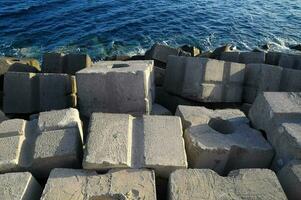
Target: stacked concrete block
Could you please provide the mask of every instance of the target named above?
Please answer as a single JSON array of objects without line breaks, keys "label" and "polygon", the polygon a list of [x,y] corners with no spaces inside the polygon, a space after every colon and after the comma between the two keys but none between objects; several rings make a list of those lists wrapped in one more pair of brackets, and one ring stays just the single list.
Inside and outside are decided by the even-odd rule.
[{"label": "stacked concrete block", "polygon": [[291,160],[297,159],[301,159],[301,133],[301,93],[271,92],[266,92],[263,94],[258,96],[255,101],[249,112],[249,117],[252,122],[253,126],[258,129],[265,131],[266,134],[269,141],[275,149],[276,155],[272,164],[272,168],[277,171],[285,165]]},{"label": "stacked concrete block", "polygon": [[76,92],[75,77],[65,74],[43,74],[16,72],[9,72],[5,74],[4,81],[4,94],[3,111],[6,113],[32,113],[41,111],[45,111],[55,109],[61,109],[76,106]]},{"label": "stacked concrete block", "polygon": [[0,154],[0,173],[7,172],[28,170],[35,174],[36,177],[47,177],[51,169],[59,167],[71,167],[76,168],[81,166],[82,148],[82,129],[78,111],[75,109],[68,109],[64,110],[40,113],[37,119],[33,119],[32,121],[27,121],[19,119],[8,120],[1,123],[0,126],[0,142],[3,149]]},{"label": "stacked concrete block", "polygon": [[289,200],[299,200],[301,196],[301,161],[299,160],[296,160],[292,161],[280,170],[277,174],[279,180]]},{"label": "stacked concrete block", "polygon": [[152,101],[154,97],[154,90],[153,61],[102,61],[94,63],[93,67],[88,69],[84,69],[76,73],[77,84],[80,112],[85,116],[89,116],[94,112],[124,113],[139,114],[148,114],[151,110]]},{"label": "stacked concrete block", "polygon": [[282,75],[282,68],[277,66],[262,64],[248,64],[247,66],[246,64],[245,78],[244,85],[245,85],[243,93],[243,102],[248,103],[253,103],[257,95],[265,91],[279,91],[279,88]]},{"label": "stacked concrete block", "polygon": [[152,110],[151,115],[172,115],[172,113],[167,109],[161,105],[159,104],[153,104],[152,106]]},{"label": "stacked concrete block", "polygon": [[184,135],[187,153],[188,163],[191,168],[207,168],[212,169],[220,174],[226,174],[233,169],[248,168],[265,168],[270,166],[274,153],[272,147],[265,140],[259,131],[252,129],[249,125],[249,121],[241,111],[234,109],[214,110],[207,109],[204,107],[179,106],[176,115],[181,117],[185,131]]},{"label": "stacked concrete block", "polygon": [[280,91],[291,92],[301,92],[301,70],[290,69],[284,68],[282,74],[282,76],[280,86]]},{"label": "stacked concrete block", "polygon": [[278,65],[284,68],[288,68],[293,69],[301,70],[301,55],[287,54],[282,53],[280,56],[279,62]]},{"label": "stacked concrete block", "polygon": [[271,200],[275,199],[280,200],[287,200],[286,196],[274,172],[267,169],[243,169],[231,171],[227,177],[222,177],[213,171],[208,169],[189,169],[187,170],[178,170],[172,173],[169,180],[169,200],[181,200],[185,199],[194,200],[205,200],[228,199],[246,199],[267,200]]},{"label": "stacked concrete block", "polygon": [[162,86],[164,82],[165,76],[165,69],[158,67],[155,66],[154,68],[155,84],[157,86]]},{"label": "stacked concrete block", "polygon": [[92,63],[91,59],[88,55],[84,54],[71,54],[65,55],[61,53],[46,53],[43,55],[42,72],[47,73],[59,73],[74,74],[78,71],[85,68],[91,67]]},{"label": "stacked concrete block", "polygon": [[164,89],[168,92],[190,99],[201,102],[241,102],[245,70],[245,65],[243,64],[233,63],[204,58],[169,56],[164,85]]},{"label": "stacked concrete block", "polygon": [[66,169],[54,169],[51,173],[42,195],[41,200],[61,200],[72,199],[81,200],[112,199],[126,199],[137,200],[141,199],[150,200],[156,200],[155,176],[153,171],[147,170],[129,170],[111,171],[105,174],[99,175],[95,171],[90,171]]},{"label": "stacked concrete block", "polygon": [[0,177],[0,198],[4,200],[39,200],[42,192],[42,188],[41,187],[34,177],[28,172],[24,172],[20,173],[13,173],[1,174]]},{"label": "stacked concrete block", "polygon": [[182,128],[180,118],[173,116],[149,116],[135,117],[125,114],[94,113],[90,119],[89,132],[83,162],[83,169],[104,170],[115,168],[150,168],[155,170],[156,174],[162,177],[168,177],[170,173],[176,169],[187,168],[187,163],[184,145],[184,141],[182,137]]},{"label": "stacked concrete block", "polygon": [[271,65],[278,65],[279,63],[280,57],[282,53],[280,52],[276,52],[270,51],[266,53],[266,62],[264,63]]},{"label": "stacked concrete block", "polygon": [[261,64],[265,63],[265,53],[263,52],[223,52],[221,55],[220,60],[224,60],[224,61],[242,63],[246,64],[257,63]]}]

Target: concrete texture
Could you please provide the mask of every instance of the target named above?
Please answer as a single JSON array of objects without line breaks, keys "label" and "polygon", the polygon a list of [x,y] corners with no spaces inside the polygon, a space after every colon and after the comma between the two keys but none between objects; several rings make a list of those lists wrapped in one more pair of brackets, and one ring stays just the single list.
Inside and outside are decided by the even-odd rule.
[{"label": "concrete texture", "polygon": [[78,200],[117,199],[124,199],[138,200],[142,199],[149,200],[156,200],[155,176],[153,171],[147,170],[135,170],[127,169],[129,170],[112,171],[98,176],[95,171],[90,171],[66,169],[54,169],[51,173],[42,195],[41,200],[59,200],[74,199]]},{"label": "concrete texture", "polygon": [[301,70],[289,69],[284,68],[282,74],[282,76],[280,86],[280,91],[291,92],[301,92]]},{"label": "concrete texture", "polygon": [[3,111],[6,113],[15,113],[13,114],[21,113],[34,113],[36,112],[67,108],[74,105],[70,105],[70,100],[71,96],[75,94],[77,90],[74,90],[75,79],[70,76],[66,74],[47,74],[43,73],[37,74],[33,73],[13,72],[7,72],[4,77],[4,90]]},{"label": "concrete texture", "polygon": [[89,117],[94,112],[124,113],[137,114],[146,114],[150,113],[154,92],[153,61],[102,61],[94,63],[93,67],[82,70],[76,73],[77,84],[78,88],[79,106],[82,115]]},{"label": "concrete texture", "polygon": [[229,173],[227,177],[222,177],[213,171],[208,169],[190,169],[186,170],[178,170],[172,173],[169,180],[169,200],[181,200],[185,199],[194,200],[207,200],[230,199],[245,199],[268,200],[285,200],[287,199],[275,174],[273,171],[266,169],[243,169],[232,171]]},{"label": "concrete texture", "polygon": [[43,56],[42,61],[43,59],[42,66],[42,72],[47,73],[63,73],[64,63],[64,54],[60,53],[44,53]]},{"label": "concrete texture", "polygon": [[220,60],[224,60],[224,61],[240,63],[249,64],[255,63],[260,64],[264,64],[265,62],[265,53],[263,52],[223,52],[221,55]]},{"label": "concrete texture", "polygon": [[278,65],[284,68],[287,68],[301,70],[301,55],[288,54],[282,53],[280,56]]},{"label": "concrete texture", "polygon": [[185,132],[184,137],[189,167],[194,168],[209,168],[223,175],[234,169],[247,168],[265,168],[269,167],[274,154],[272,147],[265,140],[259,131],[252,129],[249,125],[248,120],[242,112],[235,109],[213,110],[207,109],[204,107],[179,106],[175,115],[182,117],[181,118]]},{"label": "concrete texture", "polygon": [[279,180],[289,200],[299,200],[301,196],[301,160],[294,160],[281,169],[277,174]]},{"label": "concrete texture", "polygon": [[182,128],[180,118],[173,116],[149,116],[135,117],[125,114],[94,113],[90,120],[89,131],[83,162],[83,169],[104,170],[115,168],[147,168],[154,169],[157,175],[164,177],[168,177],[170,173],[176,169],[183,168],[187,168],[187,164],[184,146],[184,141],[182,137]]},{"label": "concrete texture", "polygon": [[250,64],[246,65],[245,77],[244,86],[243,97],[243,101],[246,103],[253,103],[257,95],[265,91],[279,91],[280,83],[282,75],[282,68],[278,66],[263,64]]},{"label": "concrete texture", "polygon": [[90,56],[86,54],[69,54],[65,56],[66,68],[65,66],[64,70],[65,68],[64,73],[70,74],[74,74],[73,75],[78,71],[82,69],[91,67],[92,66],[92,62]]},{"label": "concrete texture", "polygon": [[39,200],[42,192],[42,188],[39,184],[31,174],[27,172],[24,172],[20,173],[13,173],[1,174],[0,177],[0,198],[4,200]]},{"label": "concrete texture", "polygon": [[172,114],[169,110],[162,106],[158,104],[153,104],[152,106],[152,110],[151,115],[172,115]]},{"label": "concrete texture", "polygon": [[236,63],[227,62],[204,58],[169,56],[164,83],[164,89],[168,92],[193,100],[201,102],[241,102],[245,69],[245,65]]},{"label": "concrete texture", "polygon": [[164,82],[165,76],[165,69],[158,67],[155,66],[154,68],[155,84],[157,86],[162,86]]}]

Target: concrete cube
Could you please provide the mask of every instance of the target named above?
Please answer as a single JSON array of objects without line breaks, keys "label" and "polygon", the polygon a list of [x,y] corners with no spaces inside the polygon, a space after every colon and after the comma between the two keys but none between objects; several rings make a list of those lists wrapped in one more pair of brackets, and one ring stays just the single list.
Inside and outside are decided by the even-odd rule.
[{"label": "concrete cube", "polygon": [[71,101],[72,95],[76,95],[75,82],[75,78],[69,75],[65,74],[48,74],[44,73],[38,74],[31,73],[13,72],[9,72],[5,74],[4,83],[4,112],[7,113],[21,114],[22,113],[35,113],[35,112],[66,108],[71,106]]},{"label": "concrete cube", "polygon": [[257,95],[265,91],[279,91],[280,83],[282,75],[282,68],[277,66],[262,64],[248,64],[247,66],[246,64],[245,78],[243,96],[243,101],[247,103],[253,103]]},{"label": "concrete cube", "polygon": [[265,62],[265,52],[241,52],[239,58],[239,62],[241,63],[248,64],[255,63],[259,63],[264,64]]},{"label": "concrete cube", "polygon": [[7,72],[4,77],[4,86],[3,111],[6,113],[31,113],[39,111],[39,102],[37,98],[38,94],[38,76],[34,73],[27,73],[11,72]]},{"label": "concrete cube", "polygon": [[159,61],[163,63],[167,63],[168,57],[170,55],[175,55],[175,56],[179,55],[180,51],[179,49],[173,48],[166,45],[156,44],[154,45],[153,45],[149,52],[146,53],[145,58],[151,60],[155,60]]},{"label": "concrete cube", "polygon": [[13,173],[1,174],[0,177],[0,198],[4,200],[39,200],[42,192],[42,188],[41,187],[34,177],[28,172],[24,172],[20,173]]},{"label": "concrete cube", "polygon": [[65,68],[64,73],[70,74],[74,74],[78,71],[82,69],[91,67],[92,63],[91,58],[86,54],[69,54],[65,56],[66,63],[66,67]]},{"label": "concrete cube", "polygon": [[155,66],[154,68],[155,84],[157,86],[162,86],[164,82],[165,76],[165,69],[158,67]]},{"label": "concrete cube", "polygon": [[44,53],[43,56],[42,61],[43,59],[42,66],[42,72],[47,73],[63,73],[65,63],[64,60],[64,54],[60,53]]},{"label": "concrete cube", "polygon": [[129,170],[111,171],[105,174],[99,175],[95,171],[90,171],[66,169],[54,169],[51,173],[42,195],[41,200],[59,200],[72,199],[76,198],[78,200],[95,199],[131,199],[136,200],[140,199],[151,200],[156,200],[155,176],[153,171],[147,170]]},{"label": "concrete cube", "polygon": [[9,119],[11,120],[6,120],[0,123],[0,138],[14,136],[25,135],[26,121],[22,119]]},{"label": "concrete cube", "polygon": [[266,62],[264,63],[271,65],[278,65],[279,63],[280,57],[282,53],[280,52],[274,52],[270,51],[266,53]]},{"label": "concrete cube", "polygon": [[194,200],[200,200],[231,199],[250,199],[263,200],[270,199],[285,200],[287,199],[283,190],[274,172],[267,169],[243,169],[232,171],[229,173],[227,177],[222,177],[213,171],[208,169],[189,169],[187,170],[178,170],[172,173],[169,180],[169,200],[181,200],[185,199]]},{"label": "concrete cube", "polygon": [[301,55],[287,54],[282,53],[280,56],[279,62],[278,65],[284,68],[296,69],[301,70]]},{"label": "concrete cube", "polygon": [[221,55],[220,60],[231,62],[234,62],[239,63],[239,58],[240,52],[222,52]]},{"label": "concrete cube", "polygon": [[154,169],[159,176],[164,177],[168,177],[173,170],[181,168],[187,168],[187,164],[181,123],[180,118],[172,116],[151,116],[135,117],[125,114],[94,113],[90,119],[89,132],[83,162],[83,169],[103,170],[115,168],[149,168]]},{"label": "concrete cube", "polygon": [[94,64],[92,68],[84,69],[76,73],[77,84],[78,88],[79,105],[81,112],[84,116],[90,116],[92,112],[128,113],[135,114],[145,114],[150,112],[151,110],[153,87],[153,61],[101,61]]},{"label": "concrete cube", "polygon": [[272,134],[273,131],[277,130],[279,125],[286,122],[290,123],[299,122],[301,121],[301,93],[287,92],[265,92],[262,94],[258,95],[253,104],[249,112],[249,118],[255,128],[261,130],[265,131],[268,136]]},{"label": "concrete cube", "polygon": [[172,114],[169,110],[162,106],[158,104],[153,104],[152,109],[151,115],[172,115]]},{"label": "concrete cube", "polygon": [[282,76],[280,86],[280,91],[291,92],[301,92],[301,70],[290,69],[284,68],[282,74]]},{"label": "concrete cube", "polygon": [[244,79],[244,75],[245,65],[236,63],[227,62],[204,58],[169,56],[164,85],[164,89],[168,92],[193,100],[201,102],[241,102],[242,86]]},{"label": "concrete cube", "polygon": [[184,135],[189,166],[192,168],[209,168],[221,174],[226,174],[233,169],[248,168],[262,168],[269,167],[274,154],[272,147],[265,140],[259,131],[251,128],[248,123],[248,120],[242,112],[236,109],[214,110],[206,109],[205,107],[179,106],[177,110],[176,115],[181,117],[185,131]]},{"label": "concrete cube", "polygon": [[301,196],[301,161],[299,160],[294,160],[281,169],[277,174],[279,180],[289,200],[299,200]]}]

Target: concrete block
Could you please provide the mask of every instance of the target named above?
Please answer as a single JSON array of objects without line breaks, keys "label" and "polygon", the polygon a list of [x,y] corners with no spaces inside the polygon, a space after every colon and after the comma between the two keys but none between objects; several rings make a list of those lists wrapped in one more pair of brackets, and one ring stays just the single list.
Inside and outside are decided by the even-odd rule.
[{"label": "concrete block", "polygon": [[288,68],[293,69],[301,70],[301,55],[287,54],[282,53],[280,56],[279,62],[278,65],[284,68]]},{"label": "concrete block", "polygon": [[274,154],[272,147],[265,140],[259,131],[251,128],[248,123],[249,121],[241,111],[234,109],[214,110],[206,109],[205,107],[179,106],[175,114],[181,118],[185,132],[184,136],[185,141],[189,167],[194,168],[209,168],[223,175],[234,169],[247,168],[264,168],[269,167]]},{"label": "concrete block", "polygon": [[157,44],[153,45],[149,52],[146,53],[145,58],[149,60],[156,60],[165,63],[167,63],[168,57],[169,55],[173,55],[178,56],[180,54],[180,50],[178,49],[167,46],[167,45],[166,45]]},{"label": "concrete block", "polygon": [[277,66],[262,64],[248,64],[247,66],[246,64],[245,78],[243,96],[243,101],[247,103],[253,103],[257,95],[263,92],[268,91],[279,91],[280,83],[282,75],[282,68]]},{"label": "concrete block", "polygon": [[273,146],[275,150],[276,154],[273,160],[272,166],[273,170],[277,171],[279,170],[292,160],[299,159],[301,160],[301,122],[299,123],[284,123],[280,125],[277,129],[272,131],[273,132],[268,131],[268,139]]},{"label": "concrete block", "polygon": [[272,52],[270,51],[266,53],[266,64],[273,65],[278,65],[279,63],[280,57],[282,53],[280,52]]},{"label": "concrete block", "polygon": [[162,177],[168,177],[173,170],[181,168],[187,168],[187,164],[183,138],[182,137],[182,128],[180,118],[172,116],[149,116],[135,117],[125,114],[117,114],[93,113],[90,120],[89,133],[83,161],[83,169],[103,170],[115,168],[150,168],[155,170],[156,174]]},{"label": "concrete block", "polygon": [[34,174],[38,177],[47,177],[51,170],[55,168],[62,168],[66,167],[80,168],[81,164],[82,142],[77,130],[70,128],[65,129],[45,132],[43,132],[37,138],[35,144],[34,152],[33,157],[33,162],[31,168]]},{"label": "concrete block", "polygon": [[301,161],[299,160],[294,160],[281,169],[277,174],[279,180],[289,200],[296,200],[300,199],[301,195]]},{"label": "concrete block", "polygon": [[289,123],[300,122],[301,118],[301,93],[287,92],[265,92],[262,94],[258,95],[253,104],[249,112],[249,118],[251,121],[253,126],[257,129],[265,131],[268,136],[274,131],[277,130],[278,126],[283,123],[287,122]]},{"label": "concrete block", "polygon": [[233,63],[227,62],[204,58],[186,57],[169,56],[164,84],[164,89],[168,92],[196,101],[203,102],[241,102],[242,88],[244,77],[245,65],[243,64]]},{"label": "concrete block", "polygon": [[65,56],[66,61],[66,65],[67,65],[65,68],[64,73],[70,74],[74,74],[78,71],[82,69],[91,67],[92,63],[91,58],[86,54],[69,54]]},{"label": "concrete block", "polygon": [[99,175],[92,171],[65,169],[54,169],[51,173],[42,195],[41,200],[60,200],[71,199],[84,200],[88,199],[92,200],[101,199],[135,199],[156,200],[155,176],[153,171],[147,170],[129,170],[111,171],[105,174]]},{"label": "concrete block", "polygon": [[43,56],[42,61],[43,59],[42,66],[42,72],[47,73],[63,73],[64,69],[65,62],[64,61],[64,54],[60,53],[44,53]]},{"label": "concrete block", "polygon": [[153,104],[152,109],[151,115],[172,115],[172,114],[169,110],[162,106],[158,104]]},{"label": "concrete block", "polygon": [[284,68],[282,74],[282,76],[280,86],[280,91],[291,92],[301,92],[301,70],[290,69]]},{"label": "concrete block", "polygon": [[71,96],[76,94],[76,89],[75,78],[69,75],[65,74],[49,74],[43,73],[39,74],[31,73],[9,72],[5,74],[4,83],[4,112],[7,113],[21,114],[22,113],[35,113],[35,112],[66,108],[72,106],[69,104],[73,101],[70,101]]},{"label": "concrete block", "polygon": [[25,133],[26,121],[22,119],[12,119],[10,120],[6,120],[1,123],[0,124],[0,138],[14,136],[24,135]]},{"label": "concrete block", "polygon": [[36,97],[38,96],[38,77],[36,74],[32,73],[7,72],[4,77],[4,86],[3,111],[6,113],[30,113],[37,112],[39,108],[39,102]]},{"label": "concrete block", "polygon": [[287,199],[275,174],[273,171],[266,169],[243,169],[232,171],[229,173],[227,177],[222,177],[213,171],[208,169],[190,169],[186,170],[178,170],[172,173],[169,180],[169,200],[178,200],[187,199],[191,200],[226,199],[250,199],[263,200],[270,199],[285,200]]},{"label": "concrete block", "polygon": [[42,188],[41,187],[34,177],[28,172],[24,172],[22,173],[13,173],[1,174],[0,177],[0,195],[1,199],[6,200],[39,200],[42,192]]},{"label": "concrete block", "polygon": [[249,64],[254,63],[259,63],[264,64],[265,62],[265,52],[241,52],[239,58],[239,63]]},{"label": "concrete block", "polygon": [[81,112],[84,116],[89,116],[94,112],[124,113],[139,114],[145,114],[150,112],[153,96],[153,61],[101,61],[94,64],[92,68],[84,69],[76,73],[77,84],[78,88],[79,105]]},{"label": "concrete block", "polygon": [[237,63],[239,62],[239,58],[240,52],[222,52],[221,55],[220,60],[231,62],[235,62]]},{"label": "concrete block", "polygon": [[165,76],[165,69],[158,67],[155,66],[154,68],[155,84],[157,86],[162,86],[164,82]]}]

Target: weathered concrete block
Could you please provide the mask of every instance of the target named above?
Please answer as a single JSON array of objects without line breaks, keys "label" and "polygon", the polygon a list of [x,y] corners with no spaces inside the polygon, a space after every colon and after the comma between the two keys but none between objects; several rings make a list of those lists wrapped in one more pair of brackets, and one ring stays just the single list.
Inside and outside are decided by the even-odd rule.
[{"label": "weathered concrete block", "polygon": [[39,200],[42,192],[42,188],[36,180],[31,174],[27,172],[22,172],[24,173],[13,173],[1,174],[0,177],[0,195],[1,199],[6,200]]},{"label": "weathered concrete block", "polygon": [[73,75],[78,71],[82,69],[91,67],[92,66],[92,62],[90,56],[86,54],[69,54],[65,56],[66,62],[65,60],[66,66],[64,72],[65,73],[69,74],[73,74]]},{"label": "weathered concrete block", "polygon": [[42,72],[47,73],[63,73],[65,63],[64,60],[64,54],[60,53],[44,53],[43,56],[42,61],[43,59],[42,66]]},{"label": "weathered concrete block", "polygon": [[241,102],[242,86],[244,79],[244,75],[245,65],[243,64],[233,63],[227,62],[204,58],[169,56],[164,85],[164,89],[169,92],[182,96],[186,98],[201,102]]},{"label": "weathered concrete block", "polygon": [[222,52],[221,55],[220,60],[222,60],[230,62],[234,62],[238,63],[239,62],[239,58],[240,52]]},{"label": "weathered concrete block", "polygon": [[24,135],[25,131],[26,123],[26,121],[22,119],[12,119],[10,120],[6,120],[1,123],[0,124],[0,135],[1,139],[3,137],[15,136]]},{"label": "weathered concrete block", "polygon": [[281,169],[277,174],[279,180],[289,200],[296,200],[300,199],[301,195],[301,161],[299,160],[294,160]]},{"label": "weathered concrete block", "polygon": [[189,166],[192,168],[209,168],[221,174],[226,174],[233,169],[248,168],[262,168],[269,167],[274,154],[272,147],[265,140],[259,131],[251,128],[248,123],[249,121],[241,111],[234,109],[217,110],[213,111],[204,107],[179,106],[177,110],[176,115],[181,117],[185,131],[184,135]]},{"label": "weathered concrete block", "polygon": [[296,69],[301,70],[301,55],[287,54],[282,53],[280,56],[279,62],[278,65],[284,68]]},{"label": "weathered concrete block", "polygon": [[38,96],[38,77],[36,74],[32,73],[7,72],[4,77],[4,86],[3,111],[6,113],[29,113],[38,112],[39,102],[36,97]]},{"label": "weathered concrete block", "polygon": [[153,61],[102,61],[94,64],[92,68],[84,69],[76,73],[77,84],[78,88],[79,105],[82,115],[89,116],[94,112],[126,113],[137,114],[142,114],[149,113],[151,109],[153,90]]},{"label": "weathered concrete block", "polygon": [[243,169],[232,171],[229,173],[227,177],[221,177],[213,171],[208,169],[189,169],[187,170],[178,170],[172,173],[169,180],[169,200],[180,200],[184,199],[195,200],[200,200],[231,199],[253,199],[262,200],[271,199],[285,200],[287,199],[275,174],[273,171],[266,169]]},{"label": "weathered concrete block", "polygon": [[83,161],[83,169],[104,170],[114,168],[149,168],[154,169],[159,176],[168,177],[173,170],[181,168],[187,168],[187,164],[183,138],[182,137],[182,128],[180,118],[172,116],[146,116],[134,118],[130,115],[124,114],[116,114],[94,113],[90,120],[89,133]]},{"label": "weathered concrete block", "polygon": [[301,92],[301,70],[288,69],[284,68],[282,74],[282,76],[280,86],[280,91],[291,92]]},{"label": "weathered concrete block", "polygon": [[239,62],[242,63],[246,64],[257,63],[261,63],[261,64],[265,63],[265,52],[241,52],[239,58]]},{"label": "weathered concrete block", "polygon": [[154,68],[155,84],[157,86],[162,86],[164,82],[165,76],[165,69],[158,67],[155,66]]},{"label": "weathered concrete block", "polygon": [[153,104],[152,109],[151,115],[172,115],[172,114],[169,110],[162,106],[158,104]]},{"label": "weathered concrete block", "polygon": [[280,57],[282,53],[278,52],[272,52],[270,51],[266,53],[266,64],[273,65],[278,65],[279,63]]},{"label": "weathered concrete block", "polygon": [[60,200],[71,199],[84,200],[88,199],[92,200],[101,199],[131,199],[136,200],[140,199],[151,200],[156,200],[155,176],[153,171],[147,170],[129,170],[111,171],[106,174],[99,175],[95,172],[91,171],[64,169],[54,169],[51,173],[42,195],[41,200]]},{"label": "weathered concrete block", "polygon": [[4,84],[4,112],[17,114],[18,113],[31,113],[56,109],[61,109],[69,107],[71,102],[70,100],[71,96],[76,94],[76,89],[75,78],[69,75],[65,74],[49,74],[43,73],[39,74],[29,73],[11,72],[5,73]]},{"label": "weathered concrete block", "polygon": [[247,103],[253,103],[257,95],[265,91],[279,91],[280,84],[282,73],[282,68],[277,66],[262,64],[249,64],[247,65],[246,66],[244,87],[243,96],[243,101]]},{"label": "weathered concrete block", "polygon": [[249,118],[256,129],[260,129],[266,132],[268,136],[275,130],[277,130],[279,125],[286,122],[290,123],[299,122],[301,119],[301,93],[287,92],[265,92],[262,94],[258,95],[251,108],[249,112]]}]

